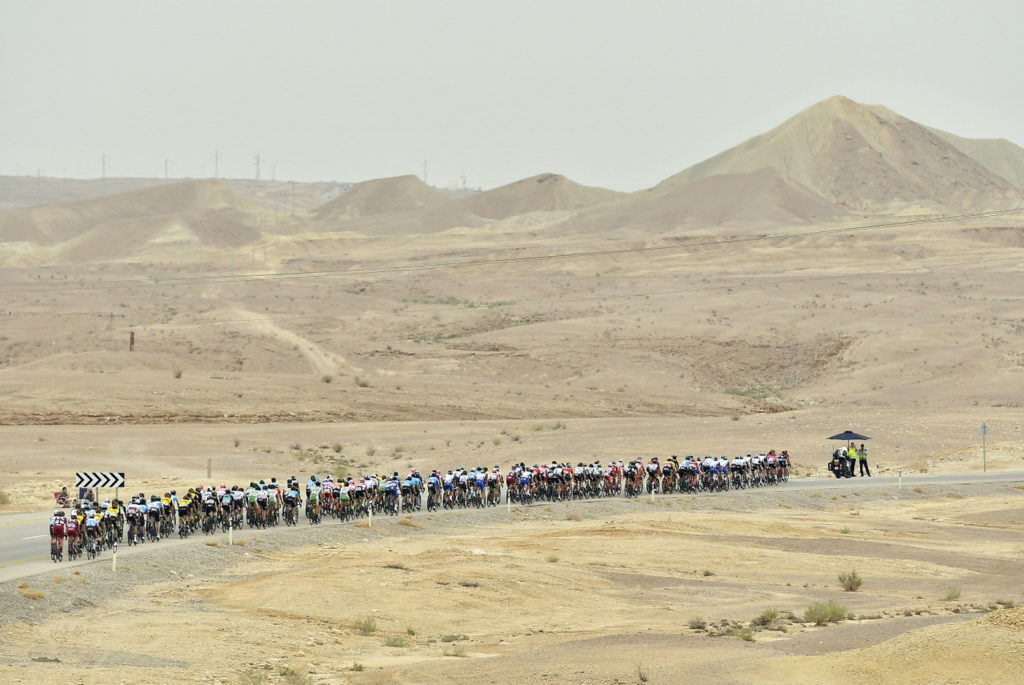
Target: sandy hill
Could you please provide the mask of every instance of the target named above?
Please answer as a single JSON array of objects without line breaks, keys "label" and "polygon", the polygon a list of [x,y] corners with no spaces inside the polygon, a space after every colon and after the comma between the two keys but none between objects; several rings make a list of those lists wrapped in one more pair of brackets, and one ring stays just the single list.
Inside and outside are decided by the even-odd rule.
[{"label": "sandy hill", "polygon": [[314,211],[318,219],[352,219],[368,216],[446,206],[452,202],[439,191],[429,186],[413,175],[402,176],[370,180],[358,183]]},{"label": "sandy hill", "polygon": [[636,193],[624,199],[582,212],[561,225],[559,229],[591,231],[603,234],[619,229],[633,229],[646,234],[670,232],[677,229],[695,230],[710,228],[739,232],[764,229],[769,227],[833,221],[847,217],[848,213],[770,167],[750,172],[713,175],[676,186],[670,185]]},{"label": "sandy hill", "polygon": [[53,249],[53,255],[73,260],[99,260],[124,258],[148,245],[194,242],[220,247],[239,246],[255,239],[260,235],[254,228],[256,209],[251,203],[218,181],[191,181],[180,183],[156,186],[61,206],[18,209],[0,215],[0,242],[26,242]]},{"label": "sandy hill", "polygon": [[70,179],[39,176],[0,176],[0,211],[36,206],[72,203],[148,187],[167,184],[167,180],[148,178]]},{"label": "sandy hill", "polygon": [[312,212],[315,224],[319,230],[333,231],[349,231],[373,236],[392,235],[408,235],[437,232],[456,227],[474,227],[483,223],[480,218],[441,192],[427,185],[414,175],[375,179],[358,183]]},{"label": "sandy hill", "polygon": [[905,211],[957,211],[1015,206],[1021,203],[1021,193],[1003,178],[927,128],[890,111],[866,107],[839,95],[806,109],[770,131],[750,139],[663,181],[655,190],[662,191],[706,177],[725,174],[740,174],[771,168],[840,207],[861,212],[882,213]]},{"label": "sandy hill", "polygon": [[580,185],[561,175],[544,173],[468,197],[458,202],[478,216],[494,219],[503,219],[512,216],[537,211],[551,211],[576,210],[611,201],[626,196],[622,193],[602,188]]},{"label": "sandy hill", "polygon": [[953,146],[1011,184],[1020,189],[1024,189],[1024,149],[1005,139],[968,139],[941,130],[928,127],[929,131]]}]

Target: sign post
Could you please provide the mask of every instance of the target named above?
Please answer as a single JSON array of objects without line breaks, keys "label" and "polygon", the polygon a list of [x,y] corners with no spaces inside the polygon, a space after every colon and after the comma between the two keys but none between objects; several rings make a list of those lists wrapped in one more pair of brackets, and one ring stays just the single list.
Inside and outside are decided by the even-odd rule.
[{"label": "sign post", "polygon": [[122,472],[76,472],[76,483],[78,488],[121,487],[125,486],[125,474]]},{"label": "sign post", "polygon": [[986,437],[990,430],[984,421],[979,430],[983,440],[983,472],[987,472],[987,458]]}]

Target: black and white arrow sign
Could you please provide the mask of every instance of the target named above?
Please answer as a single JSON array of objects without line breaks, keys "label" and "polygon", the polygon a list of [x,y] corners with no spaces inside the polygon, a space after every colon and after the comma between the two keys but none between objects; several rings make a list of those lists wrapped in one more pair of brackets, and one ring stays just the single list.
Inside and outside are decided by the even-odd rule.
[{"label": "black and white arrow sign", "polygon": [[76,483],[77,487],[123,487],[125,484],[124,472],[76,472]]}]

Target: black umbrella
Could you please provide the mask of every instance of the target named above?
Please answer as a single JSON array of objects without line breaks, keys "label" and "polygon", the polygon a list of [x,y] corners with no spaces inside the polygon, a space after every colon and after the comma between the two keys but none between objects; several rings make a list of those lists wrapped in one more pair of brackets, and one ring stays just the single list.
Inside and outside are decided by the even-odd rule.
[{"label": "black umbrella", "polygon": [[870,437],[848,430],[844,432],[830,437],[827,440],[840,440],[850,442],[848,441],[863,440],[869,440]]}]

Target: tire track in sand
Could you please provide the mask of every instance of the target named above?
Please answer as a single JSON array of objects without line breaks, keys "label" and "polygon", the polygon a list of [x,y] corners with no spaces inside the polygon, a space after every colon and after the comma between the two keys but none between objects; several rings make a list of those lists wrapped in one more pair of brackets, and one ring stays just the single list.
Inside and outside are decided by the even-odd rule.
[{"label": "tire track in sand", "polygon": [[295,332],[282,327],[262,314],[239,308],[232,308],[230,312],[236,322],[256,332],[270,335],[297,348],[307,360],[312,370],[318,374],[330,374],[337,373],[340,368],[344,367],[356,372],[361,371],[353,367],[341,356],[327,351],[312,341]]}]

